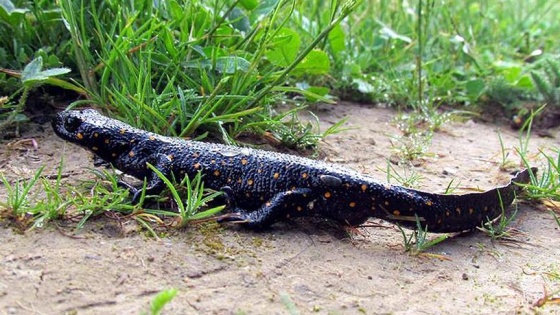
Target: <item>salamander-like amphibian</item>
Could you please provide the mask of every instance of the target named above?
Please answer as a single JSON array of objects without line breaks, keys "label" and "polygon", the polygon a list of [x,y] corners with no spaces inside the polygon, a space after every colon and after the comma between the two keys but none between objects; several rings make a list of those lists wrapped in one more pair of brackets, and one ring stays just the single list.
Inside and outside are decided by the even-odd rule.
[{"label": "salamander-like amphibian", "polygon": [[[205,187],[225,192],[232,209],[222,220],[238,222],[252,228],[262,228],[285,218],[309,215],[316,215],[349,225],[359,225],[372,216],[415,229],[417,220],[431,232],[457,232],[472,229],[500,215],[503,207],[507,207],[512,203],[519,188],[514,182],[527,183],[530,178],[529,170],[517,173],[509,184],[484,192],[459,195],[441,195],[380,183],[369,177],[341,166],[290,155],[239,147],[185,140],[163,136],[138,129],[117,120],[106,117],[91,109],[60,112],[54,119],[52,124],[57,136],[91,150],[102,159],[123,172],[139,179],[147,179],[147,194],[158,194],[164,187],[163,181],[146,166],[148,162],[167,176],[174,174],[175,178],[191,177],[202,171]],[[140,191],[129,186],[133,195],[133,203],[139,199]]]}]

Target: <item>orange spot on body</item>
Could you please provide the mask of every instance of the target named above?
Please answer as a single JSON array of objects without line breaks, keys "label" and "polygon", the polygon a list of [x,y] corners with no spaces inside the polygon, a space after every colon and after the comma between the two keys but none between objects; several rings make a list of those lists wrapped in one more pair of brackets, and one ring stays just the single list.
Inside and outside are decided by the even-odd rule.
[{"label": "orange spot on body", "polygon": [[215,175],[213,176],[220,176],[220,171],[219,170],[215,170],[213,174]]},{"label": "orange spot on body", "polygon": [[302,173],[302,178],[305,179],[309,176],[308,175],[307,173]]},{"label": "orange spot on body", "polygon": [[424,203],[428,206],[432,206],[433,204],[431,200],[429,200]]},{"label": "orange spot on body", "polygon": [[361,189],[364,193],[367,189],[367,185],[366,184],[362,184],[361,187]]},{"label": "orange spot on body", "polygon": [[247,165],[248,164],[248,160],[244,158],[241,160],[242,165]]},{"label": "orange spot on body", "polygon": [[155,140],[157,138],[155,136],[151,135],[151,137],[150,135],[148,139],[151,141]]},{"label": "orange spot on body", "polygon": [[123,128],[122,127],[119,131],[120,134],[125,134],[126,132],[127,131]]},{"label": "orange spot on body", "polygon": [[394,210],[393,213],[395,216],[400,216],[400,211],[398,210]]},{"label": "orange spot on body", "polygon": [[253,179],[248,179],[247,182],[248,185],[253,185],[254,182]]},{"label": "orange spot on body", "polygon": [[280,175],[278,174],[280,173],[274,173],[273,177],[274,179],[278,179]]},{"label": "orange spot on body", "polygon": [[355,202],[351,202],[350,201],[349,206],[353,208],[354,206],[355,208],[356,204]]},{"label": "orange spot on body", "polygon": [[330,198],[331,197],[331,193],[329,192],[325,192],[324,195],[325,198]]},{"label": "orange spot on body", "polygon": [[194,168],[198,170],[200,167],[201,166],[200,163],[195,163],[193,166]]},{"label": "orange spot on body", "polygon": [[84,137],[82,133],[78,133],[77,132],[76,137],[78,140],[82,140]]},{"label": "orange spot on body", "polygon": [[135,155],[136,154],[132,151],[130,151],[128,155],[130,156],[128,157],[134,157]]}]

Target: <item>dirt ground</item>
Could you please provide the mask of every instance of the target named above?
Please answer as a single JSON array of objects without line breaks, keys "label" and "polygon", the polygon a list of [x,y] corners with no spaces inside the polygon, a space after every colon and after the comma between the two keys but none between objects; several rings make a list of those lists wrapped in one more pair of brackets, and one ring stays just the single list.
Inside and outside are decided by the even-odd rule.
[{"label": "dirt ground", "polygon": [[[162,289],[176,288],[179,294],[166,306],[164,314],[491,314],[560,314],[560,305],[548,304],[541,308],[533,307],[546,293],[558,295],[560,266],[559,227],[544,206],[519,203],[519,213],[512,226],[521,231],[515,242],[494,241],[479,231],[451,237],[427,251],[445,258],[439,259],[426,255],[412,256],[404,252],[402,235],[395,226],[372,219],[352,237],[312,220],[295,221],[277,225],[262,234],[235,228],[191,227],[181,231],[171,231],[159,240],[148,237],[143,233],[122,233],[114,221],[107,219],[90,220],[85,229],[76,231],[71,227],[57,227],[53,224],[21,235],[8,227],[0,227],[0,314],[137,314],[148,311],[150,300]],[[419,189],[442,193],[453,178],[464,188],[488,188],[508,182],[509,174],[498,171],[502,157],[497,126],[467,121],[446,124],[434,137],[428,156],[415,170],[423,177]],[[398,144],[398,131],[391,122],[396,114],[390,110],[352,104],[318,106],[315,111],[325,127],[347,116],[354,129],[330,137],[322,145],[328,160],[355,168],[385,183],[387,162],[393,152],[391,143]],[[90,165],[89,153],[55,137],[47,124],[23,136],[37,140],[38,150],[8,150],[5,141],[0,148],[0,172],[10,179],[28,177],[43,164],[47,166],[45,173],[53,175],[61,157],[65,156],[64,172],[71,175],[69,181],[93,176],[84,166]],[[519,144],[516,133],[504,126],[500,133],[510,153],[509,160],[519,164],[519,159],[512,149]],[[530,149],[559,147],[560,131],[551,130],[553,138],[532,138]],[[6,193],[0,184],[0,194]],[[134,222],[125,222],[125,228]]]}]

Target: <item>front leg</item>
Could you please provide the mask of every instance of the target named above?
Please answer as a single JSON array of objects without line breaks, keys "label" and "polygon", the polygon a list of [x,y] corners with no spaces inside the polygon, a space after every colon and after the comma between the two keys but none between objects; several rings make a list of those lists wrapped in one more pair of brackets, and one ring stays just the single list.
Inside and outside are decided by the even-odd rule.
[{"label": "front leg", "polygon": [[273,196],[269,201],[265,203],[258,209],[254,211],[248,211],[235,206],[232,213],[222,216],[217,220],[219,223],[226,222],[232,222],[242,224],[252,229],[261,229],[269,226],[283,217],[287,217],[291,214],[298,214],[308,210],[307,206],[314,198],[313,190],[309,188],[296,188],[298,189],[280,192]]},{"label": "front leg", "polygon": [[[163,189],[165,185],[164,181],[154,172],[148,167],[147,163],[150,163],[152,165],[163,174],[163,176],[167,177],[171,175],[172,167],[172,162],[170,158],[166,155],[162,154],[157,154],[148,158],[146,162],[147,174],[145,177],[147,183],[145,191],[146,195],[156,195],[160,193]],[[125,181],[119,180],[118,185],[125,188],[129,190],[133,196],[132,199],[132,204],[137,204],[140,200],[142,194],[142,190],[135,187]]]}]

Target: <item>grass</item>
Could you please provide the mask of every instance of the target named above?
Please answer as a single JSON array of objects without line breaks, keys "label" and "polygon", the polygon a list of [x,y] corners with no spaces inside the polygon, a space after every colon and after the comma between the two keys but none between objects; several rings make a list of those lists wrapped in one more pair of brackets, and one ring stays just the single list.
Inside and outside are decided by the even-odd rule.
[{"label": "grass", "polygon": [[506,210],[502,202],[501,196],[499,196],[501,211],[501,215],[494,220],[487,219],[489,220],[482,225],[484,226],[477,228],[481,231],[488,235],[492,240],[496,240],[509,238],[513,236],[514,229],[510,227],[511,223],[516,219],[517,211],[517,207],[510,213],[506,213]]},{"label": "grass", "polygon": [[[402,160],[412,160],[427,155],[433,134],[455,114],[473,114],[489,108],[499,109],[508,115],[517,114],[530,124],[521,129],[528,135],[536,113],[558,108],[558,54],[560,43],[555,39],[560,27],[556,21],[560,8],[556,1],[534,0],[507,6],[500,2],[484,3],[472,0],[456,3],[423,0],[400,2],[391,0],[373,1],[294,1],[284,0],[260,2],[203,0],[198,2],[175,0],[122,2],[114,0],[97,1],[65,0],[54,2],[35,0],[28,3],[8,0],[0,3],[0,32],[11,35],[0,38],[0,131],[15,129],[17,134],[28,118],[26,112],[31,96],[46,87],[68,90],[80,99],[69,107],[92,106],[136,126],[166,135],[203,138],[209,136],[234,145],[239,135],[246,132],[273,136],[287,146],[298,149],[314,148],[323,137],[343,130],[342,121],[322,133],[313,123],[304,124],[297,117],[298,112],[317,102],[331,102],[337,98],[387,104],[406,110],[397,123],[405,136],[395,139],[394,151]],[[104,212],[103,203],[138,217],[156,221],[159,213],[129,206],[117,207],[127,194],[107,177],[110,188],[100,182],[94,185],[101,195],[93,196],[68,188],[74,207],[89,217]],[[60,183],[50,184],[38,174],[34,180],[4,184],[11,192],[4,206],[20,216],[31,208],[27,187],[41,183],[47,196],[44,203],[64,215],[65,196],[56,194]],[[529,198],[558,200],[558,158],[542,151],[548,166],[528,188]],[[528,167],[528,139],[520,134],[519,154]],[[190,205],[177,202],[182,223],[192,210]],[[414,174],[400,176],[402,182],[413,186],[416,180]],[[277,103],[288,103],[291,109],[283,113],[276,110]],[[189,191],[198,191],[196,179]],[[169,187],[175,201],[179,193]],[[534,106],[547,102],[545,109]],[[504,155],[501,164],[506,164],[508,156]],[[47,222],[54,214],[44,215]]]},{"label": "grass", "polygon": [[163,290],[156,295],[152,300],[150,304],[150,315],[157,315],[162,314],[163,310],[164,307],[174,299],[178,292],[178,290],[176,289],[170,289],[166,290]]},{"label": "grass", "polygon": [[[447,234],[442,234],[437,236],[433,238],[429,237],[428,228],[423,228],[418,217],[416,217],[417,228],[411,232],[408,236],[404,229],[399,225],[397,225],[402,235],[403,239],[403,244],[406,252],[408,252],[415,256],[419,255],[423,253],[430,248],[442,242],[450,236]],[[437,255],[429,255],[434,257],[443,258],[443,256]]]},{"label": "grass", "polygon": [[[32,5],[9,1],[0,6],[0,31],[11,36],[0,39],[0,93],[10,97],[10,104],[16,104],[23,86],[16,73],[40,56],[48,69],[66,67],[74,70],[59,81],[68,83],[64,86],[87,97],[88,103],[137,126],[165,134],[187,136],[197,134],[226,132],[233,138],[240,133],[257,125],[262,129],[278,122],[270,110],[273,104],[282,101],[298,104],[337,97],[389,104],[412,109],[414,113],[407,120],[424,121],[436,126],[443,123],[441,106],[453,105],[469,112],[476,112],[487,106],[501,106],[507,115],[526,112],[525,101],[546,102],[552,107],[558,107],[558,41],[554,38],[560,29],[555,19],[560,11],[560,4],[547,0],[531,0],[518,5],[506,5],[499,2],[482,4],[473,0],[452,4],[441,1],[420,0],[402,3],[393,0],[333,1],[325,2],[316,0],[302,2],[283,0],[263,2],[240,1],[230,2],[207,0],[198,2],[174,1],[138,1],[134,2],[66,0],[57,3],[35,0]],[[302,97],[298,100],[293,98],[294,93]],[[220,130],[219,123],[228,126]]]},{"label": "grass", "polygon": [[224,206],[210,207],[206,206],[221,193],[210,191],[204,188],[200,173],[191,180],[187,176],[179,182],[166,178],[157,169],[153,170],[164,180],[173,201],[177,206],[178,212],[144,207],[149,204],[165,203],[167,208],[171,208],[167,197],[142,195],[138,204],[132,206],[129,202],[129,194],[128,190],[119,186],[118,179],[113,172],[92,170],[98,180],[84,182],[79,186],[62,182],[62,170],[63,166],[62,161],[57,169],[57,175],[53,178],[48,178],[43,175],[44,167],[39,168],[29,180],[17,180],[13,184],[0,172],[0,179],[7,190],[7,198],[5,202],[0,202],[0,218],[8,219],[16,229],[23,232],[38,227],[42,227],[52,220],[79,218],[76,229],[81,229],[89,219],[107,213],[112,213],[111,217],[120,220],[134,219],[153,236],[157,238],[156,227],[167,226],[178,228],[182,228],[189,222],[196,220],[202,220],[214,215],[222,210]]}]

